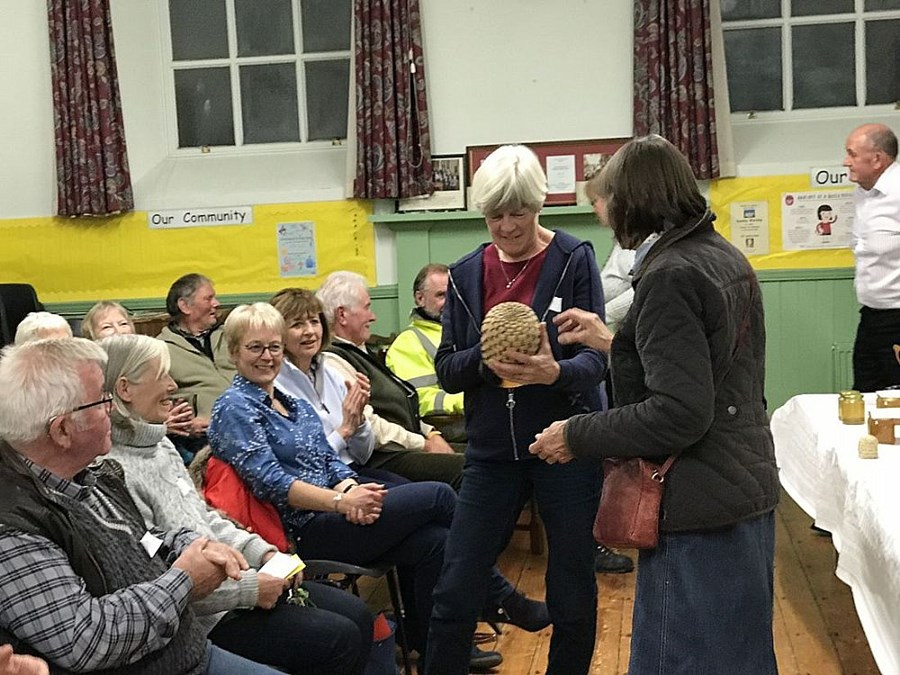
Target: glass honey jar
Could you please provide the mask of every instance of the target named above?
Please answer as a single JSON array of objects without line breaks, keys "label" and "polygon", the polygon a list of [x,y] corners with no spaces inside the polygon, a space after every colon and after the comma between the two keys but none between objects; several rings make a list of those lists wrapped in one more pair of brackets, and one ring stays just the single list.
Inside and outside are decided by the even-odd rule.
[{"label": "glass honey jar", "polygon": [[864,400],[861,393],[855,390],[850,390],[841,392],[838,397],[838,415],[841,422],[850,425],[860,425],[865,423],[865,407]]}]

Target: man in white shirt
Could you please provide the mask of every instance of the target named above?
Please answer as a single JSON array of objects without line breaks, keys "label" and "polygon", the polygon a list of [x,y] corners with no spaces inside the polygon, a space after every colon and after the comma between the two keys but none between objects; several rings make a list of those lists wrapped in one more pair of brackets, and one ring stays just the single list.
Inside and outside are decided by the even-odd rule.
[{"label": "man in white shirt", "polygon": [[854,390],[873,391],[900,383],[900,353],[895,353],[894,345],[900,345],[900,166],[896,161],[898,149],[897,137],[891,129],[882,124],[865,124],[852,131],[846,142],[846,156],[843,163],[849,170],[849,179],[858,185],[854,195],[856,208],[851,244],[855,259],[855,289],[861,309],[853,356]]}]

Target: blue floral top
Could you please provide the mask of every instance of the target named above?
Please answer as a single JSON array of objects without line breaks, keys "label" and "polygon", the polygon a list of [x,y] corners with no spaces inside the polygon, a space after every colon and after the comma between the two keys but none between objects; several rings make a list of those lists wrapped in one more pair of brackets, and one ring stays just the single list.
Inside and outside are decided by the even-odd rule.
[{"label": "blue floral top", "polygon": [[216,401],[213,407],[208,432],[209,442],[214,455],[230,464],[260,500],[273,503],[279,511],[283,521],[295,531],[312,518],[316,512],[294,509],[287,504],[289,487],[296,480],[327,489],[347,478],[357,476],[338,457],[327,441],[320,419],[310,404],[276,390],[275,396],[290,414],[286,417],[272,408],[270,396],[258,386],[239,375],[235,375],[232,384]]}]

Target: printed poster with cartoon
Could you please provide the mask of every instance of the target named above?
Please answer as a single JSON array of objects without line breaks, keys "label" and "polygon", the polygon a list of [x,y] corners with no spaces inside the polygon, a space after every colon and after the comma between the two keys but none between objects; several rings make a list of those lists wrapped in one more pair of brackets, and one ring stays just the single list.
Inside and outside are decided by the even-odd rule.
[{"label": "printed poster with cartoon", "polygon": [[851,190],[817,191],[782,193],[782,250],[800,250],[846,248],[850,245],[852,226],[855,213]]}]

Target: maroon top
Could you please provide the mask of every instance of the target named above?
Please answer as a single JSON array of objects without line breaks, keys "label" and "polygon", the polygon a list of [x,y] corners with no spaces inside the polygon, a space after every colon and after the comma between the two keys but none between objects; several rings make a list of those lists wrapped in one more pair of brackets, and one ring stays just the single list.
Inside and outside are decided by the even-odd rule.
[{"label": "maroon top", "polygon": [[484,312],[487,313],[492,307],[503,302],[514,301],[531,306],[543,263],[546,255],[547,247],[527,260],[507,263],[500,260],[498,250],[493,243],[485,248],[483,255],[483,268]]}]

